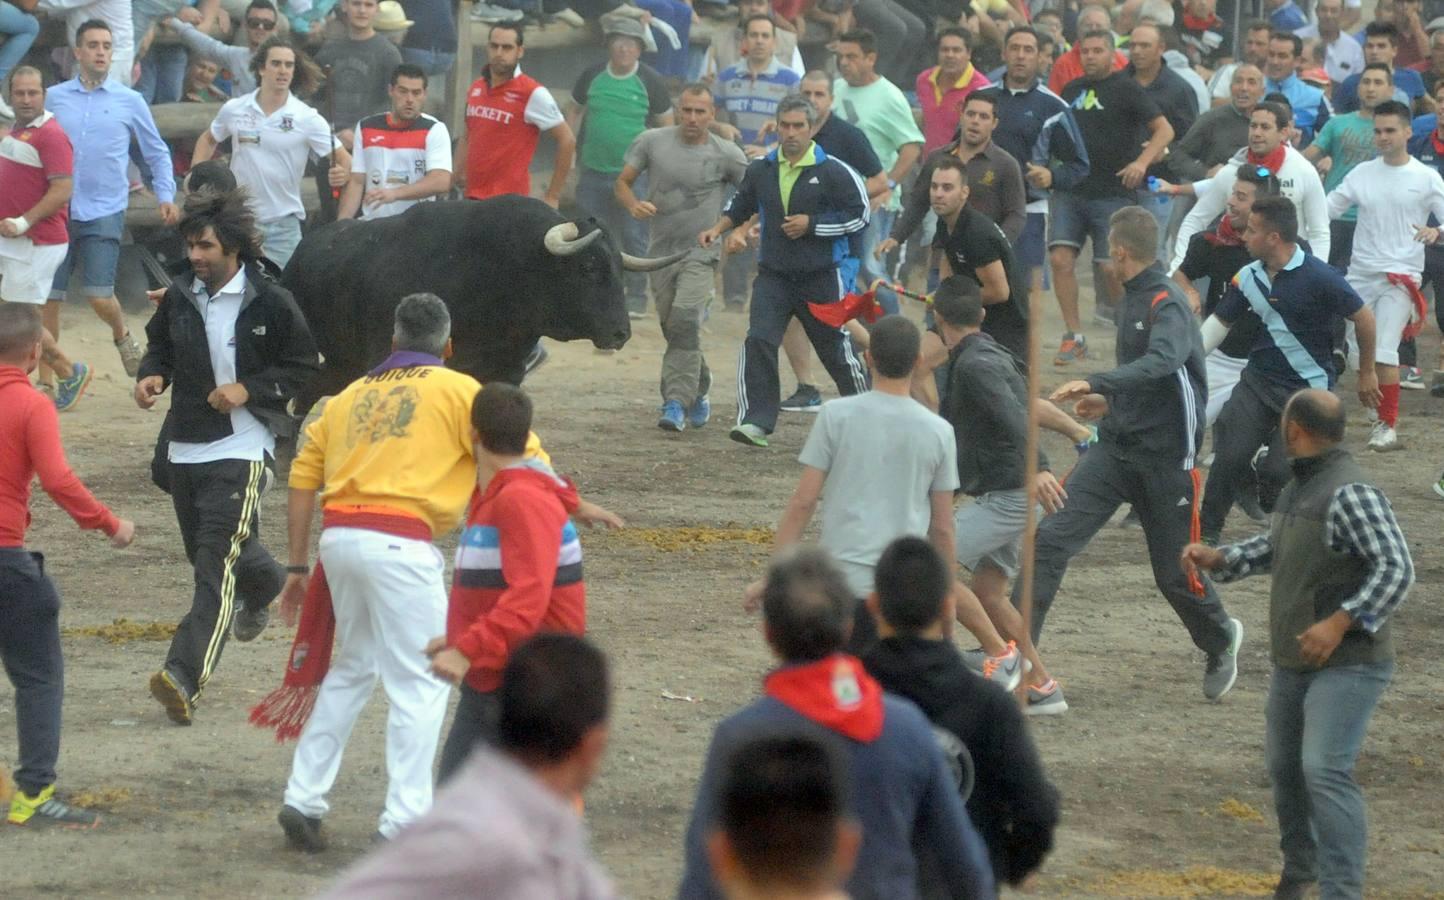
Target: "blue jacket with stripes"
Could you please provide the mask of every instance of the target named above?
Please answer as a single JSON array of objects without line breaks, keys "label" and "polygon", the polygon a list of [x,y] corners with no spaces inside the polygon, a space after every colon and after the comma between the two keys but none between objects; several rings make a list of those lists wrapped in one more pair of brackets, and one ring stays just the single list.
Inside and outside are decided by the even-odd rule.
[{"label": "blue jacket with stripes", "polygon": [[[867,197],[863,181],[857,172],[840,160],[829,156],[814,142],[808,150],[813,162],[799,175],[784,211],[779,184],[778,148],[750,164],[739,188],[723,212],[736,225],[746,221],[755,213],[759,214],[761,231],[758,266],[785,275],[807,274],[838,266],[849,254],[848,235],[866,228],[869,216]],[[810,217],[807,232],[795,240],[786,236],[781,227],[784,217],[803,213]]]},{"label": "blue jacket with stripes", "polygon": [[1202,339],[1191,309],[1178,286],[1155,264],[1124,283],[1125,296],[1117,312],[1116,369],[1087,377],[1091,390],[1106,397],[1110,408],[1100,424],[1100,440],[1130,458],[1189,469],[1195,468],[1203,437],[1207,387]]}]

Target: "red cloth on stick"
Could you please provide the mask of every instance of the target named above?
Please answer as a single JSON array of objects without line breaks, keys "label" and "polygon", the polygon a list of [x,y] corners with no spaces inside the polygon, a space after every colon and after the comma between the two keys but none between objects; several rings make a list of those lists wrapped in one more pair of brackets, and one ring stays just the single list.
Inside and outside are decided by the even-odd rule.
[{"label": "red cloth on stick", "polygon": [[1407,340],[1415,338],[1420,332],[1427,317],[1428,305],[1417,280],[1408,275],[1397,273],[1386,273],[1386,278],[1389,283],[1405,289],[1414,307],[1413,313],[1403,332],[1403,339]]},{"label": "red cloth on stick", "polygon": [[[249,721],[257,727],[274,729],[278,743],[298,738],[314,708],[321,683],[328,670],[333,648],[336,622],[329,588],[322,565],[318,562],[308,584],[296,635],[287,663],[282,686],[269,693],[250,712]],[[340,527],[361,528],[418,540],[431,540],[430,526],[414,517],[397,514],[390,515],[367,510],[326,509],[323,513],[323,527]]]},{"label": "red cloth on stick", "polygon": [[848,293],[838,301],[818,303],[808,302],[809,310],[816,319],[825,324],[840,328],[853,319],[859,319],[867,324],[875,323],[882,315],[882,311],[876,302],[874,289],[863,293]]}]

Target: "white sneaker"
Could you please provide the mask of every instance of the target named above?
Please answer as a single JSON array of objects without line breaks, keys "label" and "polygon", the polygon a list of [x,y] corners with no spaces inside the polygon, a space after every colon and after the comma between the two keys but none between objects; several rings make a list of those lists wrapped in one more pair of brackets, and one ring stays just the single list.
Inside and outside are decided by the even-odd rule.
[{"label": "white sneaker", "polygon": [[1399,440],[1396,430],[1380,420],[1374,424],[1368,444],[1368,449],[1377,452],[1390,452],[1404,448]]}]

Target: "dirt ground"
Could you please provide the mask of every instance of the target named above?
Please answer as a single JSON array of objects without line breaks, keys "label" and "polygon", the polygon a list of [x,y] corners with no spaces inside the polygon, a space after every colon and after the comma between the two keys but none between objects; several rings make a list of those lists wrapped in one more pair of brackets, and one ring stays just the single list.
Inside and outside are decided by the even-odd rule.
[{"label": "dirt ground", "polygon": [[[166,635],[190,602],[190,580],[168,499],[149,484],[146,470],[160,414],[137,411],[105,330],[87,309],[68,309],[63,343],[100,372],[83,404],[61,420],[73,465],[100,496],[140,525],[134,547],[117,553],[94,535],[83,535],[46,499],[37,497],[31,545],[44,551],[63,595],[67,686],[61,788],[107,811],[103,829],[89,834],[0,831],[0,895],[282,897],[315,894],[367,848],[384,791],[384,697],[378,693],[353,735],[327,820],[335,847],[318,858],[287,851],[275,821],[292,751],[246,723],[247,709],[279,682],[291,634],[277,622],[255,644],[231,644],[190,728],[173,727],[147,692],[147,679],[163,660]],[[725,439],[735,404],[733,373],[744,317],[716,311],[706,337],[717,378],[713,424],[675,436],[654,428],[662,341],[655,320],[638,323],[631,344],[613,356],[583,344],[551,345],[552,361],[527,384],[537,400],[537,430],[560,467],[575,476],[584,495],[626,516],[629,531],[584,536],[592,635],[614,660],[617,699],[612,745],[604,771],[588,796],[587,814],[598,854],[628,896],[667,898],[680,875],[682,837],[703,752],[715,722],[755,695],[769,662],[755,621],[740,611],[740,591],[766,560],[770,533],[799,472],[795,459],[813,418],[785,413],[770,451],[748,450]],[[1238,897],[1267,895],[1277,871],[1276,831],[1263,759],[1267,581],[1224,587],[1225,602],[1247,627],[1237,687],[1218,705],[1199,693],[1203,661],[1153,586],[1140,533],[1110,527],[1075,561],[1051,617],[1045,652],[1067,690],[1070,713],[1032,725],[1047,767],[1065,797],[1063,826],[1035,893],[1055,897]],[[1363,411],[1352,413],[1348,443],[1391,497],[1414,551],[1419,583],[1396,619],[1399,671],[1375,718],[1358,770],[1370,804],[1370,898],[1444,897],[1444,765],[1438,752],[1444,733],[1444,616],[1438,603],[1444,558],[1437,546],[1444,504],[1429,491],[1443,464],[1444,401],[1406,391],[1402,433],[1410,449],[1384,457],[1366,454]],[[264,534],[274,553],[284,554],[284,492],[272,491],[264,501]],[[13,700],[0,692],[0,761],[14,762]],[[1112,364],[1112,335],[1091,327],[1089,370]],[[1054,438],[1047,447],[1054,460],[1069,461],[1073,451]],[[1430,326],[1420,356],[1432,361],[1439,336]],[[1045,352],[1059,332],[1051,302]],[[1063,374],[1047,366],[1045,387],[1061,382]]]}]

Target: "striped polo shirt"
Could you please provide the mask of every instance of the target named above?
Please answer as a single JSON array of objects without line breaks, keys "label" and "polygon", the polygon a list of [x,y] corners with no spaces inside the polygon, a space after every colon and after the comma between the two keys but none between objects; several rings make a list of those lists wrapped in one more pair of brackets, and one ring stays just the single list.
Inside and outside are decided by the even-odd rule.
[{"label": "striped polo shirt", "polygon": [[758,133],[763,126],[774,119],[779,102],[797,89],[800,78],[792,69],[781,66],[774,56],[760,74],[752,74],[745,59],[726,69],[719,75],[714,87],[716,103],[729,114],[731,123],[739,129],[744,144],[756,144]]}]

